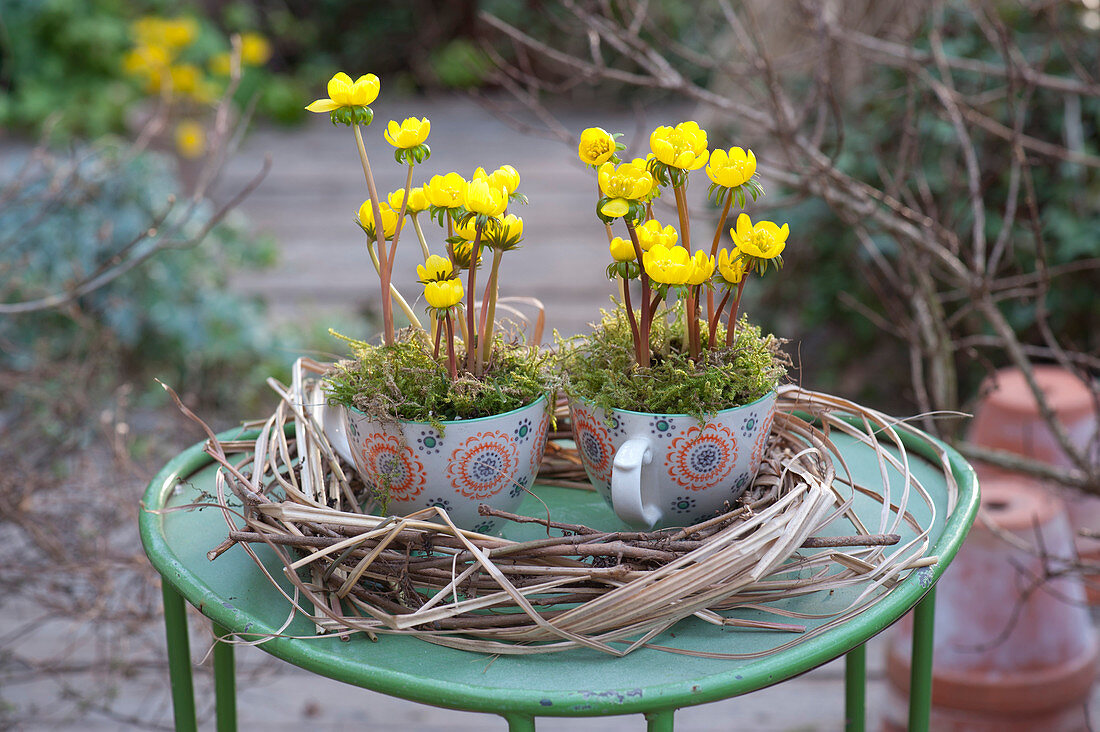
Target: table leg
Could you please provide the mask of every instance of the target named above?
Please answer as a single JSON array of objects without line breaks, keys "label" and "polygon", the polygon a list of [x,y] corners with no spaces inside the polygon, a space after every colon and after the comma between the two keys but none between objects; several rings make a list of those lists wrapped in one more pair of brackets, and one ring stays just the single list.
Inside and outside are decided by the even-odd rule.
[{"label": "table leg", "polygon": [[916,606],[914,612],[914,622],[910,689],[909,732],[925,732],[929,731],[932,690],[932,671],[934,630],[935,588],[934,585]]},{"label": "table leg", "polygon": [[672,732],[674,728],[674,719],[675,709],[644,713],[647,723],[647,732]]},{"label": "table leg", "polygon": [[[213,658],[215,681],[215,694],[216,728],[219,732],[236,732],[237,726],[234,651],[233,644],[219,640],[214,645]],[[214,622],[213,631],[215,638],[229,640],[231,635],[228,630]]]},{"label": "table leg", "polygon": [[864,732],[866,723],[866,644],[861,644],[849,652],[845,658],[845,732]]},{"label": "table leg", "polygon": [[162,579],[162,591],[171,688],[176,731],[194,732],[197,728],[187,622],[185,606],[183,598],[166,580]]},{"label": "table leg", "polygon": [[535,732],[535,719],[532,715],[516,714],[503,714],[508,724],[509,732]]}]

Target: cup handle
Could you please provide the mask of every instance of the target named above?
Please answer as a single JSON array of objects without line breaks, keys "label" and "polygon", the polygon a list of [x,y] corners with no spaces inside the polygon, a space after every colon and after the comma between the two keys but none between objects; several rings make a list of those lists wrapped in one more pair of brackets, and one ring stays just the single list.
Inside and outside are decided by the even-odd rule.
[{"label": "cup handle", "polygon": [[611,479],[612,507],[616,514],[629,526],[649,529],[662,518],[662,512],[659,506],[647,500],[656,493],[655,477],[652,470],[646,470],[645,466],[651,463],[653,455],[649,439],[642,437],[634,437],[623,443],[615,454]]}]

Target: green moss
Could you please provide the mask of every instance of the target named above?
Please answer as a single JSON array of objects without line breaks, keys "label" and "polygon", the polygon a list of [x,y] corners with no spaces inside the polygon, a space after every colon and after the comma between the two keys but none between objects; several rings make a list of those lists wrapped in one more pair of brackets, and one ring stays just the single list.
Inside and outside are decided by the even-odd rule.
[{"label": "green moss", "polygon": [[[655,318],[651,334],[652,360],[649,368],[639,368],[634,357],[632,334],[622,306],[611,312],[604,311],[602,320],[590,336],[559,342],[559,361],[564,390],[570,397],[586,399],[601,407],[667,414],[687,414],[698,417],[750,403],[776,388],[786,372],[790,360],[780,349],[781,341],[771,335],[764,335],[744,318],[739,321],[733,345],[713,351],[705,350],[696,362],[679,350],[685,341],[685,320],[682,308],[671,311],[668,318]],[[724,343],[726,329],[720,325],[715,338],[720,343]],[[701,335],[705,346],[710,341],[705,332]]]},{"label": "green moss", "polygon": [[480,379],[460,372],[458,379],[452,382],[447,371],[446,358],[441,364],[434,359],[428,346],[411,330],[401,332],[394,346],[380,346],[349,340],[355,357],[338,363],[325,377],[330,402],[357,409],[381,421],[403,420],[431,422],[439,428],[441,422],[490,416],[518,409],[553,391],[552,378],[545,364],[547,358],[536,349],[498,340],[484,376]]}]

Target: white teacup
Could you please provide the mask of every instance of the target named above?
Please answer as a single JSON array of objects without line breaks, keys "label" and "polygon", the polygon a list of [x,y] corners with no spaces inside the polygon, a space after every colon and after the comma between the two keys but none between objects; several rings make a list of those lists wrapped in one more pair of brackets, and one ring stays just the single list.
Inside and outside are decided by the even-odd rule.
[{"label": "white teacup", "polygon": [[532,403],[510,412],[482,418],[442,422],[443,431],[426,422],[380,423],[355,410],[345,410],[344,430],[326,431],[335,443],[345,437],[350,458],[362,478],[377,489],[389,492],[388,513],[402,516],[433,505],[444,508],[454,523],[461,528],[489,534],[500,532],[506,521],[478,515],[478,507],[482,502],[502,511],[515,512],[533,484],[545,449],[549,420],[545,396]]},{"label": "white teacup", "polygon": [[727,511],[756,477],[774,417],[777,394],[773,391],[752,403],[712,414],[702,422],[690,415],[645,413],[616,409],[606,411],[586,401],[571,400],[569,405],[575,441],[589,479],[622,521],[634,528],[648,529],[660,526],[688,526]]}]

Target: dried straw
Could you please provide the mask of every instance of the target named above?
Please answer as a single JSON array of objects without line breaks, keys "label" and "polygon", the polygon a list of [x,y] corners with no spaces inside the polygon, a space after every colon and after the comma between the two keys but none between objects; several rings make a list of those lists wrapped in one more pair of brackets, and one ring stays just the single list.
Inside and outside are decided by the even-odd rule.
[{"label": "dried straw", "polygon": [[[442,508],[425,509],[401,518],[364,514],[359,501],[367,492],[352,468],[336,455],[317,419],[323,397],[318,382],[328,365],[301,358],[290,389],[269,381],[283,400],[252,443],[220,443],[211,433],[205,450],[219,463],[217,499],[229,528],[228,540],[208,553],[212,560],[238,542],[261,564],[249,545],[263,543],[276,550],[301,602],[282,593],[297,610],[311,618],[319,633],[404,633],[446,646],[487,653],[532,654],[587,646],[619,657],[645,644],[688,615],[718,625],[788,631],[796,634],[783,648],[820,633],[876,602],[909,571],[936,561],[927,555],[936,508],[928,492],[910,471],[911,459],[900,436],[910,426],[845,400],[792,387],[782,389],[770,442],[757,480],[732,510],[692,527],[647,532],[603,531],[541,518],[516,516],[482,506],[485,515],[547,525],[549,537],[521,543],[457,528]],[[779,610],[773,603],[784,598],[854,586],[862,588],[847,608],[827,615],[806,616]],[[871,486],[857,484],[830,438],[836,430],[865,444],[876,456],[883,480]],[[539,481],[580,486],[583,474],[574,450],[551,442]],[[874,522],[865,522],[851,509],[855,492],[873,498],[882,506]],[[939,454],[951,509],[958,492],[945,454]],[[750,621],[729,616],[734,609],[765,610],[776,620]],[[837,521],[850,523],[852,536],[827,538],[817,536]],[[244,526],[226,504],[226,485],[244,505]],[[919,525],[909,508],[916,500],[933,512],[928,525]],[[829,619],[808,633],[791,619]],[[252,454],[235,464],[227,456],[245,448]],[[902,545],[898,535],[903,523],[913,536]],[[815,553],[798,553],[809,547],[826,547]]]}]

